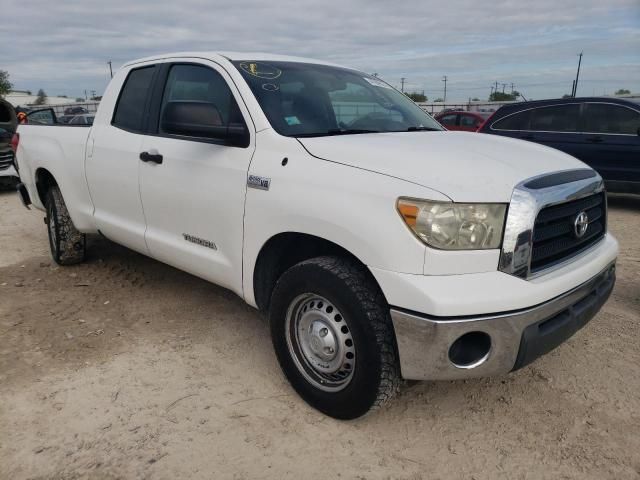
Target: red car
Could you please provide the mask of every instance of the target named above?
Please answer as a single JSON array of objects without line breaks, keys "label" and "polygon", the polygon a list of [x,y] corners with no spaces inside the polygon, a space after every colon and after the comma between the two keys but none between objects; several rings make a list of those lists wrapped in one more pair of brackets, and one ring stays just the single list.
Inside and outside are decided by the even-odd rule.
[{"label": "red car", "polygon": [[461,111],[446,111],[438,114],[434,117],[437,121],[449,130],[464,131],[476,132],[481,127],[484,122],[491,114],[491,113]]}]

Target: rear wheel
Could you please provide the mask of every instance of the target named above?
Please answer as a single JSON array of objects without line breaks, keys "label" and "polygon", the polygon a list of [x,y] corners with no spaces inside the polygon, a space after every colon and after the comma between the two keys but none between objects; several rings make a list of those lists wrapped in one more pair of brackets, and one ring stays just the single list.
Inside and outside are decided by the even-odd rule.
[{"label": "rear wheel", "polygon": [[339,419],[356,418],[383,404],[395,394],[400,384],[400,379],[394,335],[388,307],[378,287],[369,277],[363,267],[340,257],[318,257],[298,264],[286,271],[278,281],[273,293],[270,314],[270,324],[272,339],[280,365],[295,390],[311,405],[326,414]]},{"label": "rear wheel", "polygon": [[46,221],[48,228],[49,243],[52,257],[55,262],[61,265],[71,265],[79,263],[85,259],[86,245],[86,236],[75,228],[67,209],[63,198],[58,186],[54,185],[47,191],[46,198]]}]

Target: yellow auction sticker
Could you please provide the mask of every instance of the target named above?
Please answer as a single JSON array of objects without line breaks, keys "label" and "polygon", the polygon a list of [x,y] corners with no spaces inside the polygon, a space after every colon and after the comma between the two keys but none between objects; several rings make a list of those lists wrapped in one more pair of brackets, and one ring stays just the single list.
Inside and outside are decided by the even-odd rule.
[{"label": "yellow auction sticker", "polygon": [[245,72],[249,74],[258,78],[272,80],[276,79],[282,75],[282,71],[277,68],[267,64],[256,62],[240,62],[240,68]]}]

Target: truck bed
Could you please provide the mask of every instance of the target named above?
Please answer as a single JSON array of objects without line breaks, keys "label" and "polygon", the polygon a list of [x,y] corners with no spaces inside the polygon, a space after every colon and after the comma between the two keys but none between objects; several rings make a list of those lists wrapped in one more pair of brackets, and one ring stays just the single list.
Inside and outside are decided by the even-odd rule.
[{"label": "truck bed", "polygon": [[37,184],[48,172],[54,177],[68,198],[67,203],[70,214],[82,224],[84,219],[91,219],[93,208],[86,183],[84,162],[87,142],[91,129],[80,125],[76,128],[61,128],[64,124],[43,125],[33,124],[22,124],[17,127],[20,139],[17,155],[17,161],[21,180],[29,190],[34,207],[44,210],[43,202],[37,194]]}]

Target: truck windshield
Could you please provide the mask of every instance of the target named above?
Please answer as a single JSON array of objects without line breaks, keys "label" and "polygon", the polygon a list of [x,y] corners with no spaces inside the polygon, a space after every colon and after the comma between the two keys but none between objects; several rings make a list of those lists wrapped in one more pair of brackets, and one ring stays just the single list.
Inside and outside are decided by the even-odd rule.
[{"label": "truck windshield", "polygon": [[324,65],[290,62],[237,61],[233,62],[248,84],[272,126],[281,135],[296,137],[307,137],[387,132],[439,131],[443,129],[437,122],[407,97],[376,77],[352,70]]}]

